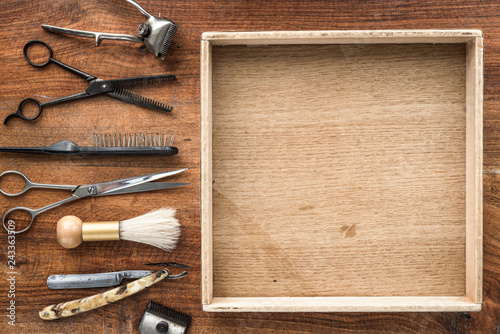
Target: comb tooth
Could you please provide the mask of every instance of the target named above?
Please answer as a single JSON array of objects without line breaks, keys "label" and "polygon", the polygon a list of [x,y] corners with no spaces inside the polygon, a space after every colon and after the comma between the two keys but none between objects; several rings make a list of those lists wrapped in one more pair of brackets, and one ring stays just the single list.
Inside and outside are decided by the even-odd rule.
[{"label": "comb tooth", "polygon": [[167,135],[162,133],[106,133],[104,134],[92,133],[92,146],[95,147],[163,147],[173,146],[175,138],[175,135],[171,133]]}]

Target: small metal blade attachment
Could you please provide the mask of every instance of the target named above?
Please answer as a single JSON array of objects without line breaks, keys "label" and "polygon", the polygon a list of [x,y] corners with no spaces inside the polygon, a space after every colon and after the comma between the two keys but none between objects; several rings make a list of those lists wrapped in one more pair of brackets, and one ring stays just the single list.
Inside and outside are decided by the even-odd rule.
[{"label": "small metal blade attachment", "polygon": [[107,93],[108,95],[123,101],[142,106],[148,108],[160,111],[171,112],[173,109],[173,107],[167,104],[160,102],[154,100],[143,96],[133,92],[127,90],[125,89],[119,88],[112,92]]},{"label": "small metal blade attachment", "polygon": [[191,321],[191,316],[154,302],[150,301],[147,306],[144,314],[139,326],[139,332],[142,334],[186,334]]},{"label": "small metal blade attachment", "polygon": [[173,22],[169,22],[171,23],[165,37],[160,49],[158,53],[158,57],[159,57],[163,60],[164,60],[167,52],[175,34],[178,28],[178,25]]}]

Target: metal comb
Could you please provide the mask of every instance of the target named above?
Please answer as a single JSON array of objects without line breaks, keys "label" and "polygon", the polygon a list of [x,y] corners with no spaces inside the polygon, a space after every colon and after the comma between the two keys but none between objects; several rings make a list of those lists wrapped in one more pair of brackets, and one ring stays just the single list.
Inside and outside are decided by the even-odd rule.
[{"label": "metal comb", "polygon": [[135,133],[133,134],[92,134],[92,147],[88,147],[80,146],[71,141],[67,140],[60,141],[50,146],[42,147],[0,147],[0,152],[27,153],[36,153],[58,155],[176,155],[179,148],[173,147],[175,135],[171,134],[167,136],[163,134],[145,134]]},{"label": "metal comb", "polygon": [[141,37],[137,36],[122,34],[104,33],[71,29],[42,24],[42,28],[47,31],[62,34],[68,34],[77,36],[94,38],[96,46],[99,46],[103,39],[128,41],[140,43],[144,44],[148,50],[158,57],[164,60],[174,35],[178,28],[177,24],[170,20],[165,18],[156,17],[150,14],[143,8],[133,0],[125,0],[134,6],[146,17],[146,21],[139,25],[138,31]]}]

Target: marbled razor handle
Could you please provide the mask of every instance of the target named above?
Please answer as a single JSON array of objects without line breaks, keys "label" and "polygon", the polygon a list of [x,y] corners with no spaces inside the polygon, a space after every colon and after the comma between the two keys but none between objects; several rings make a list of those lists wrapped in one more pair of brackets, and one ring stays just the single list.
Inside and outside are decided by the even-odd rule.
[{"label": "marbled razor handle", "polygon": [[52,305],[46,307],[38,313],[43,320],[53,320],[74,315],[92,310],[120,300],[141,291],[150,286],[168,277],[170,272],[166,269],[164,269],[121,286],[96,295],[84,298]]}]

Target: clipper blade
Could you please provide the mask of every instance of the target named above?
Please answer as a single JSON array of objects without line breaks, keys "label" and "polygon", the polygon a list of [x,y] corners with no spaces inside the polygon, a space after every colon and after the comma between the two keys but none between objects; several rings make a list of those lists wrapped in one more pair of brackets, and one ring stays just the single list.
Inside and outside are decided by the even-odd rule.
[{"label": "clipper blade", "polygon": [[189,326],[192,317],[174,310],[154,302],[150,301],[147,306],[139,327],[139,332],[142,334],[156,334],[160,333],[167,334],[185,334]]},{"label": "clipper blade", "polygon": [[172,23],[169,28],[167,32],[163,42],[158,53],[158,57],[160,57],[163,61],[169,48],[175,34],[178,28],[178,25],[172,22],[170,23]]}]

